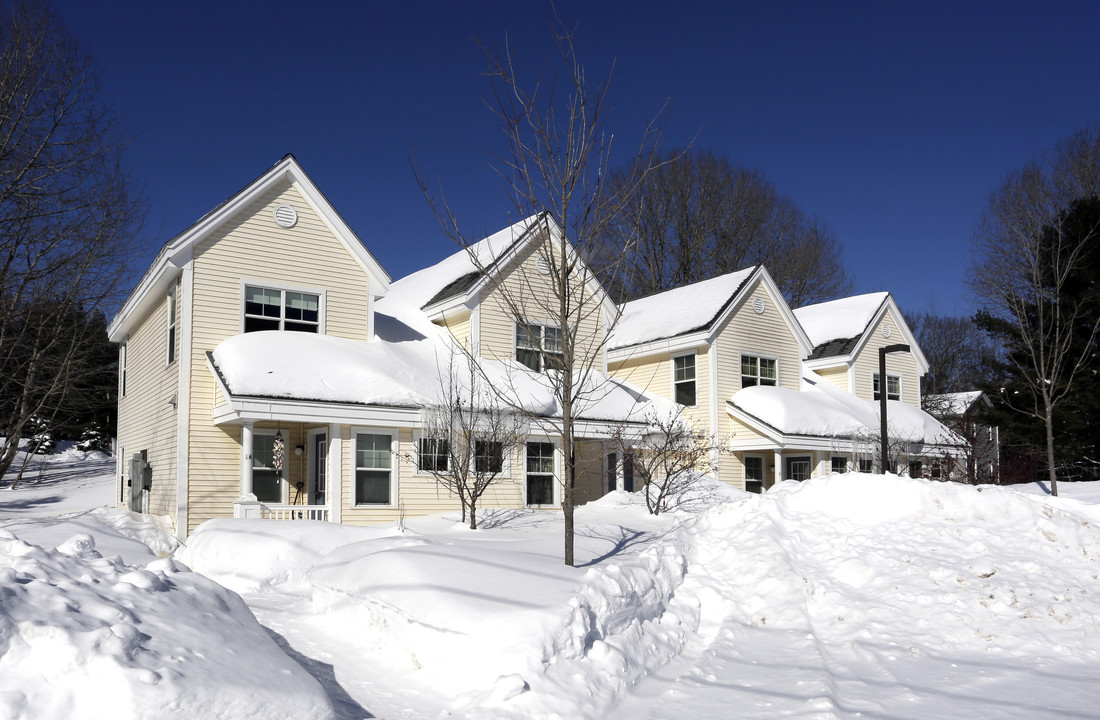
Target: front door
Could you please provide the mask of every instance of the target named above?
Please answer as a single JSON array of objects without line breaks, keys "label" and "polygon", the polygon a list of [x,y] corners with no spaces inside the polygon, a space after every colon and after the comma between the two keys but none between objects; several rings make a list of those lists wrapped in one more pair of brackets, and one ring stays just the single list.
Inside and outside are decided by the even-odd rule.
[{"label": "front door", "polygon": [[309,493],[308,504],[325,505],[327,489],[327,436],[323,431],[311,435],[309,467]]}]

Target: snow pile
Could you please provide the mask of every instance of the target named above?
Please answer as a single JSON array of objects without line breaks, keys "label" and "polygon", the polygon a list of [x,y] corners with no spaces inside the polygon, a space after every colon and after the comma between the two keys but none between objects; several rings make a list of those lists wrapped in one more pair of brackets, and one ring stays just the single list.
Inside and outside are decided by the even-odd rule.
[{"label": "snow pile", "polygon": [[816,347],[832,340],[854,338],[862,335],[889,295],[887,292],[875,292],[802,307],[793,311],[813,345]]},{"label": "snow pile", "polygon": [[0,529],[0,716],[8,719],[153,717],[222,718],[332,718],[332,707],[320,686],[277,648],[238,596],[170,559],[154,560],[144,567],[128,565],[116,558],[105,558],[96,550],[92,535],[75,535],[52,551],[26,542]]},{"label": "snow pile", "polygon": [[708,326],[716,317],[757,268],[752,267],[629,302],[621,306],[621,314],[609,340],[608,347],[612,349],[626,347],[658,339],[672,337]]}]

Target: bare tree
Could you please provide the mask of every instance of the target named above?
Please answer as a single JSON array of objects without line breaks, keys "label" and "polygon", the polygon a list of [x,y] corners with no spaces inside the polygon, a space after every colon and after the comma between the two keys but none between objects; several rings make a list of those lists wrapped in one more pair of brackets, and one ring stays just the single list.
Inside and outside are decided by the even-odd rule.
[{"label": "bare tree", "polygon": [[[628,247],[625,262],[615,267],[618,275],[606,279],[624,301],[693,283],[757,264],[766,265],[792,307],[833,299],[851,291],[851,279],[841,263],[840,244],[830,230],[816,218],[808,218],[792,199],[783,195],[760,172],[735,165],[726,157],[703,150],[670,151],[659,157],[663,164],[648,174],[629,203],[624,204],[602,239],[606,249],[614,254]],[[612,185],[636,183],[637,167],[621,166],[612,175]]]},{"label": "bare tree", "polygon": [[102,325],[91,321],[96,310],[116,298],[131,250],[141,209],[121,160],[122,138],[108,110],[97,99],[98,90],[91,62],[52,12],[39,3],[19,2],[0,6],[0,379],[0,473],[11,465],[23,432],[32,417],[51,417],[93,369],[87,361],[101,342]]},{"label": "bare tree", "polygon": [[[502,49],[481,42],[488,64],[486,73],[492,84],[491,106],[506,138],[506,151],[492,155],[491,163],[505,183],[516,214],[526,225],[519,234],[534,238],[534,249],[545,272],[535,282],[521,277],[514,283],[503,282],[514,266],[469,253],[479,271],[493,279],[503,305],[519,324],[520,334],[532,347],[532,355],[543,357],[540,367],[555,399],[558,413],[540,419],[558,439],[564,467],[561,483],[561,504],[564,516],[564,563],[574,565],[574,504],[576,421],[587,404],[607,393],[607,378],[602,375],[604,345],[618,315],[613,304],[605,302],[596,271],[588,261],[594,259],[598,241],[651,165],[658,128],[649,123],[635,155],[636,181],[608,185],[613,135],[606,129],[609,79],[592,85],[579,59],[572,31],[555,15],[552,30],[562,72],[550,80],[541,77],[530,84],[520,74],[507,41]],[[435,202],[422,177],[418,179],[447,234],[468,249],[472,244],[445,203]],[[502,397],[521,409],[513,388],[497,388]]]},{"label": "bare tree", "polygon": [[1093,272],[1100,257],[1100,217],[1095,210],[1100,198],[1100,129],[1078,131],[1060,143],[1050,155],[1011,174],[992,196],[975,235],[975,251],[970,284],[983,309],[978,321],[988,327],[1005,327],[1012,346],[1006,354],[1025,390],[1002,398],[1009,407],[1044,423],[1048,475],[1052,494],[1057,496],[1057,465],[1055,453],[1055,413],[1074,391],[1075,382],[1093,360],[1100,326],[1099,296],[1092,286],[1081,288],[1081,273]]},{"label": "bare tree", "polygon": [[462,521],[469,520],[469,529],[477,529],[477,506],[480,499],[490,487],[504,476],[509,462],[524,445],[529,420],[514,409],[502,403],[497,394],[488,387],[473,358],[454,347],[451,352],[446,373],[441,373],[439,403],[423,412],[422,434],[413,459],[420,471],[430,473],[442,487],[458,496],[462,507]]},{"label": "bare tree", "polygon": [[647,417],[645,434],[641,437],[622,426],[612,440],[619,450],[617,456],[621,462],[631,462],[635,480],[641,478],[648,511],[657,516],[665,507],[667,500],[678,495],[693,485],[703,474],[716,472],[715,451],[720,447],[715,437],[693,427],[680,410],[671,414],[652,413]]}]

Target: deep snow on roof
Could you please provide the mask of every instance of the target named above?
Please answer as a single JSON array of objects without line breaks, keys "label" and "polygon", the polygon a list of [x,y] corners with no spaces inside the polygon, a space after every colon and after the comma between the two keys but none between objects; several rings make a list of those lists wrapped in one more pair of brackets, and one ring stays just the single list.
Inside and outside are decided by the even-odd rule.
[{"label": "deep snow on roof", "polygon": [[609,348],[623,348],[655,340],[673,337],[708,327],[712,323],[758,267],[754,266],[724,275],[628,302],[621,306],[621,314],[609,341]]},{"label": "deep snow on roof", "polygon": [[945,414],[960,416],[969,411],[974,404],[983,395],[982,391],[975,390],[966,392],[939,394],[932,394],[925,397],[927,406]]},{"label": "deep snow on roof", "polygon": [[[755,386],[740,389],[730,400],[731,404],[786,435],[845,438],[866,436],[875,438],[880,431],[879,406],[840,389],[822,379],[806,378],[807,388],[800,391],[777,387]],[[899,401],[888,401],[887,416],[890,436],[917,443],[948,445],[962,445],[965,441],[923,410]]]},{"label": "deep snow on roof", "polygon": [[857,338],[863,335],[872,320],[889,295],[887,292],[875,292],[802,307],[793,311],[815,348],[830,341]]},{"label": "deep snow on roof", "polygon": [[[260,397],[412,408],[437,405],[448,396],[443,386],[453,379],[463,397],[469,397],[470,387],[466,358],[445,335],[447,331],[442,330],[420,341],[390,342],[376,339],[366,342],[309,333],[270,331],[241,334],[224,340],[212,353],[213,364],[233,397]],[[642,422],[655,415],[668,416],[678,408],[673,402],[644,392],[626,382],[593,371],[575,409],[582,419]],[[533,373],[512,361],[478,360],[486,378],[476,388],[479,402],[495,402],[481,389],[490,386],[506,392],[510,401],[536,416],[559,417],[560,409],[546,374]]]}]

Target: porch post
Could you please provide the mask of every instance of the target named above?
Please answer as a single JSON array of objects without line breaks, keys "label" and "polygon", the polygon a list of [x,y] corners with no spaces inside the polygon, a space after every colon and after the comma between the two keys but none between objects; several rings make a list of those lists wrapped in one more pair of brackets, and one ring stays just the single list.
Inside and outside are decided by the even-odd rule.
[{"label": "porch post", "polygon": [[616,455],[615,473],[616,485],[616,490],[622,492],[625,488],[624,470],[625,466],[625,452],[620,448]]},{"label": "porch post", "polygon": [[343,478],[342,471],[342,446],[341,425],[337,423],[330,423],[328,434],[328,474],[327,500],[329,507],[329,521],[334,522],[341,522]]},{"label": "porch post", "polygon": [[782,456],[781,452],[779,450],[775,450],[773,454],[774,456],[774,477],[773,484],[776,484],[783,479]]},{"label": "porch post", "polygon": [[240,497],[234,502],[234,518],[253,518],[258,519],[262,517],[262,506],[253,492],[253,423],[249,421],[242,422],[241,433]]}]

